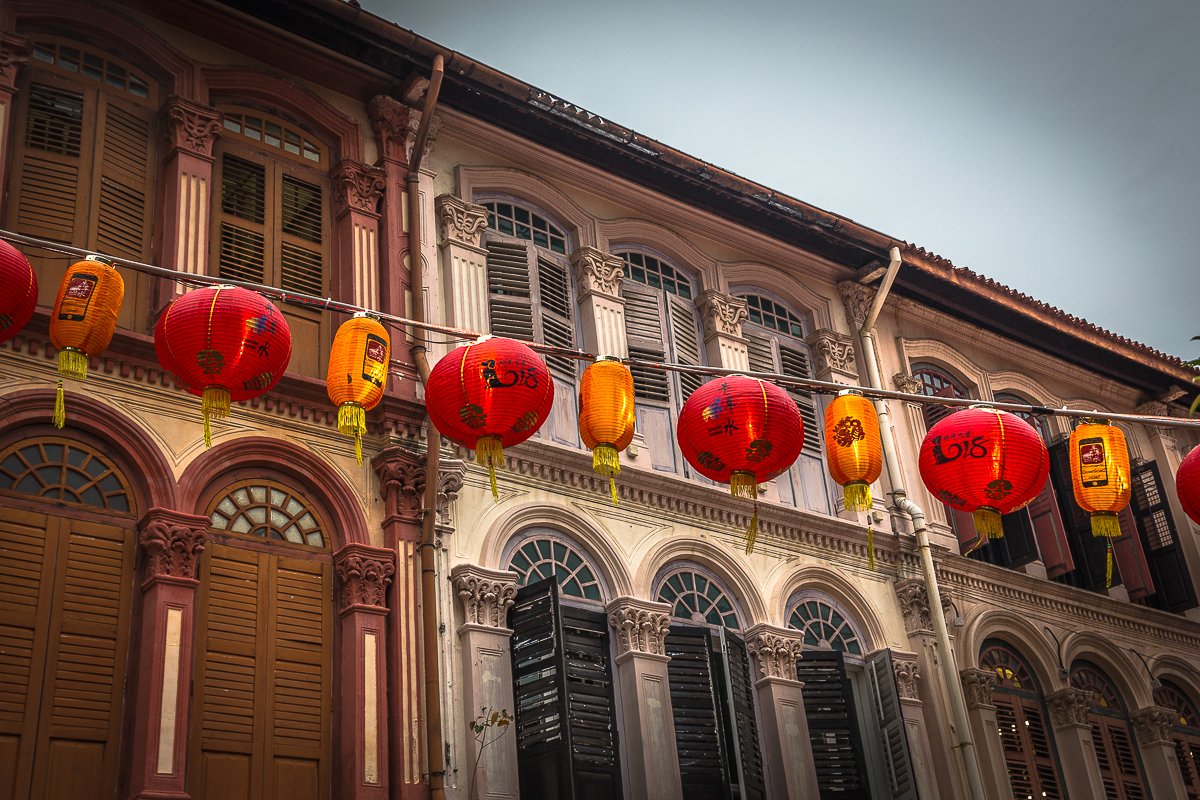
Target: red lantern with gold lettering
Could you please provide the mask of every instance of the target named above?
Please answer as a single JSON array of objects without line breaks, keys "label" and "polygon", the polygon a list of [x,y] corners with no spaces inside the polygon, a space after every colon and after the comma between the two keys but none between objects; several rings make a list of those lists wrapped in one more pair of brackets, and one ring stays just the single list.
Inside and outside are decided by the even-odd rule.
[{"label": "red lantern with gold lettering", "polygon": [[1200,526],[1200,446],[1196,446],[1180,463],[1176,476],[1176,491],[1184,511],[1196,524]]},{"label": "red lantern with gold lettering", "polygon": [[290,330],[284,316],[269,300],[253,291],[231,286],[210,286],[190,291],[173,301],[160,318],[155,329],[155,348],[161,365],[176,376],[187,391],[202,398],[205,445],[211,446],[210,418],[228,416],[231,402],[248,400],[269,391],[282,377],[290,360],[291,346]]},{"label": "red lantern with gold lettering", "polygon": [[746,553],[751,552],[757,533],[757,485],[780,475],[794,463],[803,448],[804,426],[797,404],[782,388],[758,379],[740,375],[731,375],[713,379],[694,391],[681,409],[676,435],[683,456],[699,473],[712,480],[730,484],[732,495],[755,500],[755,508],[747,534]]},{"label": "red lantern with gold lettering", "polygon": [[949,415],[934,425],[926,436],[919,453],[919,468],[924,484],[938,500],[960,511],[973,512],[979,539],[976,548],[987,540],[1004,536],[1001,516],[1022,508],[1033,500],[1043,488],[1049,473],[1049,455],[1041,435],[1024,420],[1008,412],[986,407],[971,407]]},{"label": "red lantern with gold lettering", "polygon": [[21,252],[7,242],[0,239],[0,287],[5,287],[0,293],[0,342],[6,341],[16,335],[30,320],[35,310],[38,294],[38,285],[36,274],[29,262]]},{"label": "red lantern with gold lettering", "polygon": [[473,343],[451,351],[433,367],[426,388],[426,405],[430,419],[440,433],[460,445],[475,450],[478,462],[488,467],[493,496],[498,497],[495,468],[503,463],[503,448],[514,446],[533,436],[549,416],[554,397],[553,380],[544,360],[525,344],[508,338],[485,336]]}]

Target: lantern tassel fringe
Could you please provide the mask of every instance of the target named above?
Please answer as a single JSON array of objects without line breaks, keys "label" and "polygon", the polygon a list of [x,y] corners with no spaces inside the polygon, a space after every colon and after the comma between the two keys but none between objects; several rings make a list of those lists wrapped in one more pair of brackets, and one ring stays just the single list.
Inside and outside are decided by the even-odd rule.
[{"label": "lantern tassel fringe", "polygon": [[758,529],[758,503],[755,499],[752,515],[749,526],[746,532],[746,545],[745,552],[747,555],[751,554],[757,537]]},{"label": "lantern tassel fringe", "polygon": [[231,396],[228,389],[221,387],[207,387],[202,390],[201,404],[204,421],[204,438],[206,448],[211,447],[212,441],[210,419],[215,418],[221,418],[229,416],[231,404]]},{"label": "lantern tassel fringe", "polygon": [[995,510],[984,506],[975,510],[973,516],[975,528],[982,539],[997,539],[1003,537],[1003,525],[1001,515]]},{"label": "lantern tassel fringe", "polygon": [[355,403],[344,403],[339,406],[338,415],[338,429],[341,434],[354,437],[356,462],[359,466],[363,463],[362,454],[362,437],[366,432],[366,413],[363,407]]},{"label": "lantern tassel fringe", "polygon": [[875,571],[875,554],[873,540],[873,526],[868,522],[867,530],[868,567],[870,571]]},{"label": "lantern tassel fringe", "polygon": [[730,477],[730,487],[732,496],[753,500],[757,501],[757,482],[754,474],[748,471],[734,471]]},{"label": "lantern tassel fringe", "polygon": [[489,473],[490,487],[494,499],[499,499],[495,467],[503,465],[503,447],[499,437],[493,436],[480,437],[476,444],[476,458],[478,463],[487,466]]},{"label": "lantern tassel fringe", "polygon": [[983,535],[978,535],[974,542],[965,550],[961,553],[965,558],[988,541]]},{"label": "lantern tassel fringe", "polygon": [[59,429],[64,428],[66,418],[64,392],[61,378],[58,382],[56,391],[55,402],[52,419],[54,426]]},{"label": "lantern tassel fringe", "polygon": [[75,348],[68,347],[58,351],[58,372],[61,377],[82,380],[87,379],[89,358],[87,354]]},{"label": "lantern tassel fringe", "polygon": [[1119,520],[1116,514],[1109,512],[1094,512],[1091,516],[1091,529],[1094,537],[1102,537],[1110,539],[1120,538],[1121,532]]},{"label": "lantern tassel fringe", "polygon": [[613,505],[618,505],[618,495],[614,477],[620,474],[619,451],[613,446],[609,444],[597,444],[593,450],[593,470],[598,474],[609,478],[611,501]]},{"label": "lantern tassel fringe", "polygon": [[869,483],[859,481],[854,481],[844,485],[844,505],[846,510],[859,512],[871,510],[872,505],[872,497]]},{"label": "lantern tassel fringe", "polygon": [[1108,542],[1106,560],[1106,589],[1111,588],[1112,584],[1113,560],[1113,556],[1112,539],[1109,537]]}]

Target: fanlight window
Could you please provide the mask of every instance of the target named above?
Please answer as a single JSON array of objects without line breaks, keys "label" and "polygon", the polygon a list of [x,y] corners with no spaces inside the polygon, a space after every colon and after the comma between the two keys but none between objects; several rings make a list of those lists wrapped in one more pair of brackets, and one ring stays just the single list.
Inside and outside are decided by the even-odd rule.
[{"label": "fanlight window", "polygon": [[[1014,414],[1027,422],[1042,436],[1043,440],[1049,443],[1051,439],[1048,423],[1046,419],[1030,412],[1020,411],[1015,411]],[[993,396],[997,402],[1033,405],[1023,397],[1010,393],[998,392]]]},{"label": "fanlight window", "polygon": [[1083,665],[1074,668],[1071,673],[1070,683],[1072,687],[1092,692],[1092,704],[1093,708],[1123,713],[1123,706],[1110,680],[1094,667]]},{"label": "fanlight window", "polygon": [[712,579],[703,573],[693,569],[680,569],[668,575],[660,586],[657,597],[659,601],[671,604],[673,616],[690,621],[722,626],[730,630],[739,630],[741,626],[734,606],[726,591]]},{"label": "fanlight window", "polygon": [[283,151],[289,154],[316,163],[323,161],[321,145],[295,128],[272,119],[240,111],[224,111],[224,128],[254,141]]},{"label": "fanlight window", "polygon": [[1004,646],[994,645],[986,649],[981,655],[980,662],[981,668],[995,672],[997,676],[997,688],[1010,689],[1016,691],[1036,694],[1039,690],[1036,682],[1026,665],[1014,652]]},{"label": "fanlight window", "polygon": [[546,537],[528,540],[511,557],[508,568],[518,574],[521,586],[527,585],[551,578],[555,579],[564,595],[599,601],[602,597],[599,583],[592,569],[583,557],[565,542]]},{"label": "fanlight window", "polygon": [[631,280],[688,299],[693,298],[690,280],[673,267],[652,256],[636,252],[623,252],[617,254],[625,263],[625,276]]},{"label": "fanlight window", "polygon": [[766,297],[754,293],[740,296],[747,302],[748,321],[755,324],[796,337],[803,338],[805,334],[802,321],[793,313],[782,305]]},{"label": "fanlight window", "polygon": [[50,500],[86,506],[119,513],[130,513],[134,511],[131,492],[124,478],[108,460],[99,454],[76,443],[58,439],[47,439],[33,443],[25,442],[12,447],[0,457],[0,489]]},{"label": "fanlight window", "polygon": [[147,81],[127,68],[103,55],[82,49],[72,45],[50,41],[36,41],[33,46],[32,56],[36,59],[66,72],[78,74],[130,94],[135,97],[144,99],[149,97],[149,85]]},{"label": "fanlight window", "polygon": [[521,239],[532,241],[535,245],[562,254],[566,255],[566,238],[564,233],[542,217],[518,205],[501,202],[486,202],[482,204],[488,211],[488,227],[501,233]]},{"label": "fanlight window", "polygon": [[1180,727],[1200,729],[1200,713],[1195,705],[1186,694],[1176,685],[1168,681],[1161,681],[1161,685],[1154,692],[1155,705],[1173,710],[1177,715],[1177,719],[1173,724]]},{"label": "fanlight window", "polygon": [[262,481],[244,484],[233,488],[216,503],[210,512],[210,521],[213,529],[259,537],[271,541],[325,548],[326,543],[321,522],[302,497],[282,485]]},{"label": "fanlight window", "polygon": [[862,656],[862,649],[859,637],[849,621],[835,608],[827,602],[817,599],[807,599],[798,603],[790,614],[788,622],[789,627],[803,632],[803,640],[805,647],[838,650],[848,655]]}]

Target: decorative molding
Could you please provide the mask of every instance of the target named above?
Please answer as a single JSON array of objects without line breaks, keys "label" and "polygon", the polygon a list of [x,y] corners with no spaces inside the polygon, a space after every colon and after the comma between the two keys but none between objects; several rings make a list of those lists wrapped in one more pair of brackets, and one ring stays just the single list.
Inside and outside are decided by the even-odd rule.
[{"label": "decorative molding", "polygon": [[713,288],[702,292],[697,299],[697,304],[703,314],[704,331],[739,337],[742,336],[742,324],[748,317],[748,306],[746,300],[725,294]]},{"label": "decorative molding", "polygon": [[748,653],[754,656],[758,666],[761,678],[780,678],[794,681],[798,680],[796,662],[802,657],[803,641],[794,631],[769,627],[764,625],[756,625],[746,631],[746,648]]},{"label": "decorative molding", "polygon": [[819,329],[808,336],[806,340],[812,348],[816,357],[815,370],[818,375],[832,371],[853,375],[857,375],[857,371],[854,346],[850,336],[828,329]]},{"label": "decorative molding", "polygon": [[148,581],[160,578],[182,579],[195,582],[199,556],[208,539],[209,522],[207,518],[163,508],[152,508],[143,515],[139,522],[139,543],[146,557],[146,576]]},{"label": "decorative molding", "polygon": [[403,103],[387,95],[376,95],[368,102],[367,109],[369,119],[383,157],[399,160],[404,156],[408,131],[408,121],[411,109]]},{"label": "decorative molding", "polygon": [[22,66],[27,62],[33,47],[29,40],[0,32],[0,88],[15,89],[16,77]]},{"label": "decorative molding", "polygon": [[219,111],[174,95],[167,101],[165,133],[168,147],[188,152],[212,161],[214,141],[222,134],[223,115]]},{"label": "decorative molding", "polygon": [[425,484],[425,461],[422,455],[397,446],[388,446],[370,461],[379,481],[381,498],[385,504],[385,514],[398,516],[409,521],[419,521]]},{"label": "decorative molding", "polygon": [[459,460],[440,459],[439,474],[439,488],[437,498],[437,510],[438,522],[443,525],[448,525],[452,524],[451,505],[457,498],[464,485],[464,477],[466,473],[466,466],[464,462]]},{"label": "decorative molding", "polygon": [[[416,143],[416,137],[419,129],[422,113],[415,109],[410,109],[407,120],[404,149],[407,160],[411,162],[413,155],[412,151]],[[435,113],[429,127],[422,156],[422,162],[429,155],[440,130],[440,117]]]},{"label": "decorative molding", "polygon": [[461,564],[453,567],[450,578],[463,607],[465,623],[500,629],[505,629],[507,611],[514,603],[517,590],[517,577],[515,573],[502,571],[490,570],[470,564]]},{"label": "decorative molding", "polygon": [[601,294],[616,298],[619,294],[619,288],[624,275],[624,262],[620,258],[588,245],[583,245],[570,254],[570,260],[574,268],[581,291]]},{"label": "decorative molding", "polygon": [[960,676],[968,704],[973,708],[993,708],[992,693],[998,677],[995,673],[989,670],[978,668],[968,668],[960,671]]},{"label": "decorative molding", "polygon": [[444,194],[437,197],[435,202],[438,218],[440,222],[443,242],[463,244],[475,248],[480,248],[481,234],[487,223],[487,211],[485,207],[468,202],[453,194]]},{"label": "decorative molding", "polygon": [[1139,710],[1130,715],[1136,737],[1141,745],[1173,745],[1172,729],[1179,719],[1179,714],[1168,708],[1156,706],[1151,706]]},{"label": "decorative molding", "polygon": [[924,384],[920,379],[908,374],[901,372],[897,372],[892,377],[896,390],[910,394],[922,394],[924,391]]},{"label": "decorative molding", "polygon": [[333,181],[334,194],[335,216],[340,217],[349,211],[375,215],[386,185],[386,174],[384,170],[351,160],[343,160],[334,169],[331,176]]},{"label": "decorative molding", "polygon": [[842,298],[848,318],[854,330],[860,330],[865,321],[876,293],[875,288],[850,281],[842,281],[837,284],[837,289]]},{"label": "decorative molding", "polygon": [[660,656],[665,656],[664,640],[670,626],[670,604],[646,601],[627,596],[620,596],[606,606],[609,624],[618,635],[618,655],[623,655],[630,652]]},{"label": "decorative molding", "polygon": [[892,658],[893,671],[899,696],[901,700],[914,700],[919,701],[918,682],[920,678],[919,662],[915,656],[902,656],[893,651]]},{"label": "decorative molding", "polygon": [[[1165,417],[1173,416],[1171,407],[1164,401],[1152,400],[1136,406],[1133,413],[1146,416]],[[1176,438],[1176,428],[1161,426],[1148,426],[1164,439],[1168,439],[1167,446],[1173,446]]]},{"label": "decorative molding", "polygon": [[[910,636],[918,632],[931,631],[933,627],[925,584],[921,579],[898,580],[895,585],[895,591],[900,603],[905,622],[906,631]],[[951,609],[951,600],[947,595],[941,594],[941,602],[943,614]]]},{"label": "decorative molding", "polygon": [[1088,716],[1093,703],[1093,692],[1072,687],[1068,687],[1045,696],[1045,700],[1055,727],[1078,726],[1089,726]]},{"label": "decorative molding", "polygon": [[366,607],[376,610],[387,611],[387,589],[395,572],[395,553],[391,550],[355,543],[344,546],[334,556],[335,570],[341,583],[341,612],[358,607]]}]

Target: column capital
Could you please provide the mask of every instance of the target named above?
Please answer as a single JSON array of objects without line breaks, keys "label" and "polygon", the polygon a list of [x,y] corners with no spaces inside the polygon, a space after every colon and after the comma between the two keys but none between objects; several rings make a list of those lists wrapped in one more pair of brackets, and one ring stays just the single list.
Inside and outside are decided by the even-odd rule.
[{"label": "column capital", "polygon": [[379,481],[381,498],[385,505],[385,515],[398,517],[409,522],[419,522],[425,483],[425,462],[422,455],[397,446],[390,446],[385,448],[370,461]]},{"label": "column capital", "polygon": [[340,217],[351,211],[376,216],[378,203],[385,189],[385,170],[348,159],[338,163],[330,174],[333,182],[335,217]]},{"label": "column capital", "polygon": [[341,601],[339,610],[343,613],[354,610],[363,610],[387,613],[387,589],[395,572],[395,553],[391,550],[358,543],[352,543],[344,546],[334,554],[334,567],[341,584]]},{"label": "column capital", "polygon": [[1137,740],[1144,745],[1169,745],[1173,744],[1172,727],[1177,723],[1179,716],[1176,712],[1168,708],[1156,706],[1150,706],[1131,713],[1131,720]]},{"label": "column capital", "polygon": [[798,681],[796,661],[801,658],[804,642],[796,630],[778,628],[764,624],[758,624],[746,630],[746,651],[755,657],[761,679],[771,678]]},{"label": "column capital", "polygon": [[902,701],[914,701],[920,704],[920,698],[918,688],[918,682],[921,678],[918,659],[916,653],[908,653],[892,650],[892,663],[895,680],[899,696]]},{"label": "column capital", "polygon": [[704,329],[708,335],[724,335],[738,337],[742,337],[742,324],[748,316],[748,307],[746,301],[713,289],[709,289],[700,293],[697,302],[703,316]]},{"label": "column capital", "polygon": [[619,288],[624,275],[624,263],[622,259],[591,246],[583,245],[570,254],[570,260],[574,268],[581,292],[590,292],[615,298],[619,297]]},{"label": "column capital", "polygon": [[368,102],[367,109],[369,119],[383,157],[398,161],[405,161],[405,147],[408,134],[408,122],[411,110],[409,106],[394,98],[387,95],[376,95]]},{"label": "column capital", "polygon": [[441,228],[442,242],[453,243],[479,248],[482,231],[487,227],[487,208],[467,201],[453,194],[441,194],[435,200],[437,215]]},{"label": "column capital", "polygon": [[460,564],[452,568],[450,578],[463,606],[465,624],[506,630],[507,609],[513,605],[518,586],[516,573],[492,570],[469,564]]},{"label": "column capital", "polygon": [[997,674],[993,671],[980,668],[967,668],[960,671],[960,676],[968,704],[973,708],[994,708],[992,701],[992,692],[998,679]]},{"label": "column capital", "polygon": [[853,281],[842,281],[837,284],[837,289],[842,298],[846,311],[847,317],[855,330],[860,330],[865,321],[876,293],[876,289]]},{"label": "column capital", "polygon": [[622,595],[606,605],[609,624],[617,634],[618,657],[631,652],[666,657],[664,643],[670,624],[671,605],[665,603],[653,602]]},{"label": "column capital", "polygon": [[143,588],[158,580],[163,580],[192,584],[196,582],[197,565],[199,554],[204,548],[208,538],[209,522],[207,518],[156,506],[147,511],[138,522],[139,543],[146,557],[146,579]]},{"label": "column capital", "polygon": [[1067,687],[1044,697],[1053,723],[1058,727],[1077,726],[1084,727],[1089,725],[1088,715],[1093,704],[1093,695],[1091,691],[1071,687]]},{"label": "column capital", "polygon": [[[910,636],[916,633],[933,629],[932,619],[925,585],[923,581],[919,579],[898,580],[895,585],[896,594],[899,600],[904,618],[906,631]],[[946,595],[941,595],[941,602],[943,615],[951,608],[950,598]]]},{"label": "column capital", "polygon": [[814,373],[819,379],[828,380],[837,377],[857,379],[857,370],[854,345],[850,336],[830,329],[818,329],[806,338],[815,356]]},{"label": "column capital", "polygon": [[5,33],[0,32],[0,88],[12,90],[15,88],[17,74],[27,61],[32,50],[32,46],[28,39]]},{"label": "column capital", "polygon": [[177,96],[173,96],[168,99],[165,109],[165,129],[167,147],[173,151],[183,151],[209,161],[213,160],[213,145],[222,132],[223,116],[220,111]]}]

